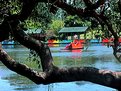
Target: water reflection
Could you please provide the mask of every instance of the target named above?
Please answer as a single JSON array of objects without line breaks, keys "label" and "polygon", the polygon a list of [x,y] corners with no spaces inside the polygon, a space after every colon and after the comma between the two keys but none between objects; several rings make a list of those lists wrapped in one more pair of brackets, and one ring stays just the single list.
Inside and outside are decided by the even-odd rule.
[{"label": "water reflection", "polygon": [[[101,69],[108,69],[116,71],[121,71],[121,64],[117,61],[116,60],[112,54],[112,49],[104,46],[98,45],[92,45],[90,46],[89,46],[88,50],[80,50],[68,51],[64,51],[60,50],[64,47],[52,47],[50,48],[54,59],[54,64],[60,67],[72,67],[79,66],[77,67],[88,66],[95,67]],[[1,91],[38,91],[69,91],[90,91],[89,89],[91,88],[91,91],[116,91],[114,89],[106,87],[91,83],[87,82],[75,82],[61,83],[57,83],[46,85],[37,85],[32,82],[26,78],[15,73],[9,70],[4,66],[0,62],[0,88],[2,88]],[[22,46],[14,46],[13,48],[11,47],[4,47],[5,50],[16,60],[21,62],[27,58],[28,57],[29,49],[25,48]]]},{"label": "water reflection", "polygon": [[61,45],[57,44],[54,44],[52,43],[47,45],[50,47],[59,47]]}]

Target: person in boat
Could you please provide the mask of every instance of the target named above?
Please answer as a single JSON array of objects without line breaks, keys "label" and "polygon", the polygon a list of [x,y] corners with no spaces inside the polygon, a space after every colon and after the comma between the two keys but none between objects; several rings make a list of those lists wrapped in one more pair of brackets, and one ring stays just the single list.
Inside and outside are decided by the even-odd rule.
[{"label": "person in boat", "polygon": [[71,43],[74,43],[76,46],[79,42],[79,40],[77,35],[74,35],[74,41]]},{"label": "person in boat", "polygon": [[79,40],[77,35],[74,35],[73,39],[74,37],[74,41],[66,46],[65,49],[70,49],[68,50],[74,49],[78,49],[82,47],[82,45],[80,41],[81,40]]}]

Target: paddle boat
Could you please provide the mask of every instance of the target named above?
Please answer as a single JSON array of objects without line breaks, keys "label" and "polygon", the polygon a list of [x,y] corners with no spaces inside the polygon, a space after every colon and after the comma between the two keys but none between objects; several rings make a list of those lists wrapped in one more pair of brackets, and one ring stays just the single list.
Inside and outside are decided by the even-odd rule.
[{"label": "paddle boat", "polygon": [[80,43],[80,40],[74,40],[73,42],[67,45],[66,46],[64,49],[65,50],[74,50],[79,49],[83,49],[84,47],[81,41]]}]

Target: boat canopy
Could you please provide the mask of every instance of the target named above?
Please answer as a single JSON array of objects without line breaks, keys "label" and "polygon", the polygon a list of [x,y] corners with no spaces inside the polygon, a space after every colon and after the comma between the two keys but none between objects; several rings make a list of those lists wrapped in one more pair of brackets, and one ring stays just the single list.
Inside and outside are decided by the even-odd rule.
[{"label": "boat canopy", "polygon": [[[84,38],[83,36],[83,39],[86,39],[86,33],[89,28],[87,27],[66,27],[62,28],[59,32],[59,38],[62,40],[68,39],[66,40],[70,39],[73,40],[73,36],[76,34],[78,37],[78,39],[80,39],[80,35],[83,34]],[[71,38],[69,38],[70,35]]]},{"label": "boat canopy", "polygon": [[33,29],[29,29],[25,31],[25,33],[30,34],[36,34],[43,33],[43,30],[40,28],[35,28]]},{"label": "boat canopy", "polygon": [[89,27],[66,27],[62,28],[59,32],[59,34],[64,33],[78,33],[82,34],[85,33],[88,28]]},{"label": "boat canopy", "polygon": [[33,29],[29,29],[25,31],[25,33],[38,40],[42,40],[45,41],[46,34],[45,34],[44,30],[43,30],[40,28],[37,28]]}]

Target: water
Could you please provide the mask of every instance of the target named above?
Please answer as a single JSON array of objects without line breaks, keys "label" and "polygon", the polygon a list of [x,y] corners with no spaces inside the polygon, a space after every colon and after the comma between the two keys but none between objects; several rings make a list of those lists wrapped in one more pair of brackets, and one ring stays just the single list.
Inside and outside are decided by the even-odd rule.
[{"label": "water", "polygon": [[[95,67],[101,69],[106,69],[116,71],[121,71],[121,63],[118,62],[112,54],[112,48],[108,48],[104,46],[100,45],[93,45],[89,47],[88,50],[80,50],[68,51],[60,50],[64,47],[52,47],[50,48],[54,59],[54,64],[60,67],[64,67],[87,66]],[[47,85],[37,85],[26,78],[15,73],[6,68],[1,62],[0,64],[0,91],[69,91],[67,90],[72,91],[115,91],[117,90],[107,87],[103,86],[89,82],[80,81],[76,82],[59,83],[55,83]],[[27,59],[29,51],[28,49],[20,46],[4,46],[4,49],[16,60],[22,62],[22,61]]]}]

